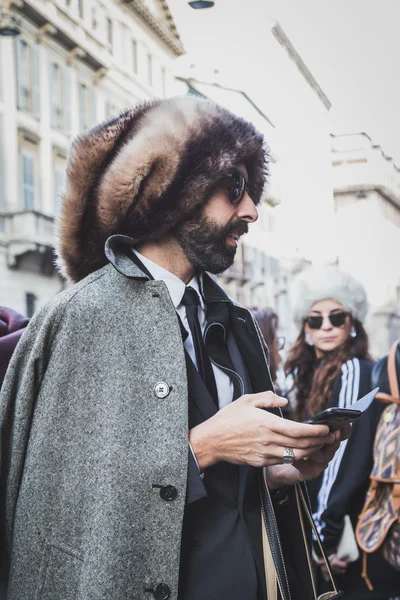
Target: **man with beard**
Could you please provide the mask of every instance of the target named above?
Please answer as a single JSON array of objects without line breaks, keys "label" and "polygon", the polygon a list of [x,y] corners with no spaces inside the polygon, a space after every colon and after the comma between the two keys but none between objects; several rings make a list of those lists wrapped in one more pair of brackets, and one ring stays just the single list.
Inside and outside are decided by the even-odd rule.
[{"label": "man with beard", "polygon": [[327,427],[284,422],[277,410],[287,402],[273,393],[262,337],[248,310],[234,304],[206,272],[220,273],[232,264],[240,237],[256,219],[268,162],[263,139],[253,126],[211,102],[193,97],[146,103],[92,129],[75,141],[70,156],[58,232],[58,265],[74,284],[49,302],[33,319],[14,356],[5,381],[0,406],[2,439],[1,486],[1,583],[7,600],[118,600],[155,598],[181,600],[258,600],[267,596],[262,541],[261,501],[271,494],[276,509],[269,512],[268,542],[277,571],[267,575],[294,598],[312,598],[304,543],[290,485],[319,475],[339,445],[339,434],[330,434]]}]

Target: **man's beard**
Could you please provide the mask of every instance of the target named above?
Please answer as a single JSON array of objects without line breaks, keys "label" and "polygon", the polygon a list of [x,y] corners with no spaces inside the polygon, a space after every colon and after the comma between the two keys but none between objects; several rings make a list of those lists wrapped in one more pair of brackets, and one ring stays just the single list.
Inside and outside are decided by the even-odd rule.
[{"label": "man's beard", "polygon": [[237,248],[236,246],[226,244],[228,235],[241,235],[248,232],[248,224],[240,220],[225,226],[221,226],[210,220],[202,213],[197,218],[183,223],[175,233],[176,238],[187,258],[194,267],[196,271],[200,272],[207,271],[214,274],[219,274],[227,269],[233,264]]}]

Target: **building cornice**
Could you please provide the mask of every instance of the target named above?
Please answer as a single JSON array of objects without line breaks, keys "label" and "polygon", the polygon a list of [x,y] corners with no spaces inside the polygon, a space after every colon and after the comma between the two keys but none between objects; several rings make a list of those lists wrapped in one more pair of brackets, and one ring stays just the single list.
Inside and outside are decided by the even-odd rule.
[{"label": "building cornice", "polygon": [[398,197],[388,187],[384,185],[370,184],[352,184],[352,185],[336,187],[333,192],[335,196],[339,196],[351,194],[355,195],[361,193],[363,194],[371,192],[375,192],[379,194],[388,202],[398,210],[400,210],[400,201]]},{"label": "building cornice", "polygon": [[[383,158],[388,162],[392,163],[395,170],[398,172],[400,171],[400,167],[394,162],[393,157],[385,153],[382,147],[378,144],[374,143],[371,137],[365,132],[354,132],[356,133],[336,134],[330,134],[332,140],[337,139],[354,137],[358,136],[365,137],[370,143],[370,148],[375,150],[379,150]],[[332,154],[337,154],[337,155],[349,153],[353,152],[356,150],[362,150],[357,148],[351,148],[347,150],[339,149],[332,148]]]},{"label": "building cornice", "polygon": [[[38,38],[48,35],[53,38],[64,47],[67,51],[71,52],[71,56],[74,54],[80,54],[82,62],[87,64],[88,66],[96,71],[103,68],[109,68],[111,62],[107,53],[98,47],[98,42],[92,43],[87,39],[83,40],[76,32],[66,26],[57,16],[57,12],[63,12],[61,7],[54,5],[54,11],[47,15],[40,3],[33,0],[24,0],[18,8],[18,12],[39,28],[39,32],[43,34]],[[86,31],[86,39],[90,36]],[[70,15],[67,15],[70,20]]]},{"label": "building cornice", "polygon": [[244,97],[245,99],[257,112],[271,127],[275,128],[275,126],[265,113],[258,106],[247,93],[239,89],[229,87],[221,85],[217,83],[211,83],[193,78],[179,77],[179,75],[176,79],[183,82],[187,85],[190,90],[196,94],[203,96],[203,93],[197,89],[196,84],[204,85],[235,93]]},{"label": "building cornice", "polygon": [[177,57],[182,56],[185,52],[183,45],[181,41],[171,14],[168,7],[166,0],[157,0],[159,1],[169,23],[169,26],[165,25],[162,20],[156,17],[145,5],[142,0],[122,0],[122,3],[130,7],[135,14],[160,38],[161,38]]},{"label": "building cornice", "polygon": [[304,62],[300,55],[298,53],[288,37],[278,22],[277,21],[271,30],[274,36],[281,45],[286,49],[287,53],[307,82],[317,95],[327,110],[331,108],[331,103]]}]

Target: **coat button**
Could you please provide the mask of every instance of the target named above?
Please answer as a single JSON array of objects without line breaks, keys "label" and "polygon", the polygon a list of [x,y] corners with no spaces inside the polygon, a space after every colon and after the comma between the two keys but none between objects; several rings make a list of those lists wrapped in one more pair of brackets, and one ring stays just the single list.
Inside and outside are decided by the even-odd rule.
[{"label": "coat button", "polygon": [[154,387],[154,393],[156,397],[162,399],[166,397],[170,392],[170,386],[166,383],[161,381],[161,382],[156,383]]},{"label": "coat button", "polygon": [[167,585],[163,583],[160,583],[154,588],[153,595],[156,600],[167,600],[169,599],[171,595],[171,591],[168,585]]},{"label": "coat button", "polygon": [[177,490],[174,486],[168,485],[161,488],[159,493],[161,498],[166,501],[172,501],[176,499],[178,494]]}]

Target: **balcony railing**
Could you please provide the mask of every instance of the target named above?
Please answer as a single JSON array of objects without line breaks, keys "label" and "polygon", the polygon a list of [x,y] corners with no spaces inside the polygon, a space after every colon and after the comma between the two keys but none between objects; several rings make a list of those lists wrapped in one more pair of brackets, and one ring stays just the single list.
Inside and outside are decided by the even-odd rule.
[{"label": "balcony railing", "polygon": [[18,268],[22,257],[30,255],[37,259],[41,272],[50,275],[54,270],[54,263],[53,250],[55,241],[54,234],[54,218],[36,211],[25,210],[18,212],[0,212],[0,243],[7,248],[7,263],[10,268]]},{"label": "balcony railing", "polygon": [[26,210],[19,212],[0,212],[0,234],[2,241],[11,242],[11,241],[32,242],[52,247],[54,244],[54,218],[39,212]]}]

